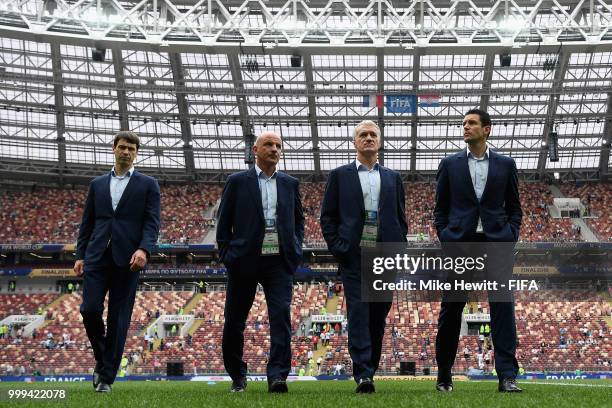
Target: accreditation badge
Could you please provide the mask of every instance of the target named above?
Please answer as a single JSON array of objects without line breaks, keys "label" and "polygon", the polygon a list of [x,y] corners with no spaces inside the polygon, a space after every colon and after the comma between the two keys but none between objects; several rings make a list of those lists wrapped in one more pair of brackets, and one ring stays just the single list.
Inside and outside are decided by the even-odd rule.
[{"label": "accreditation badge", "polygon": [[376,245],[378,234],[378,226],[377,211],[366,211],[365,221],[360,243],[360,247],[375,247]]},{"label": "accreditation badge", "polygon": [[262,255],[276,255],[280,254],[279,248],[279,243],[278,232],[276,226],[276,219],[265,219],[265,233],[262,248]]}]

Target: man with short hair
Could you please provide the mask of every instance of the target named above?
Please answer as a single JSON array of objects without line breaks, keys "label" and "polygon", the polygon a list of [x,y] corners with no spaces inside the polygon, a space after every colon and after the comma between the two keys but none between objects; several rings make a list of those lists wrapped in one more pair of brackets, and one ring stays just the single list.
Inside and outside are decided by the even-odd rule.
[{"label": "man with short hair", "polygon": [[291,332],[290,309],[294,272],[301,261],[304,230],[304,221],[298,180],[276,169],[281,156],[282,146],[281,136],[273,132],[264,132],[256,140],[253,151],[256,157],[255,166],[249,170],[233,174],[227,180],[220,202],[216,235],[220,259],[227,268],[228,282],[224,315],[225,319],[222,342],[224,365],[232,380],[231,392],[243,392],[246,387],[247,364],[243,361],[245,323],[254,300],[258,284],[262,285],[267,303],[270,328],[270,353],[267,367],[268,391],[272,393],[284,393],[288,391],[286,380],[291,368]]},{"label": "man with short hair", "polygon": [[[464,141],[467,145],[467,149],[446,157],[440,163],[437,175],[436,200],[434,214],[437,235],[442,243],[462,242],[475,243],[514,243],[518,240],[522,217],[522,212],[519,197],[517,168],[514,160],[489,149],[487,141],[491,132],[492,122],[488,113],[479,109],[473,109],[467,112],[463,120]],[[501,290],[495,294],[489,293],[492,336],[495,352],[495,364],[499,378],[498,391],[503,392],[521,392],[515,381],[518,370],[516,356],[516,328],[512,292]],[[446,291],[442,300],[436,340],[436,356],[438,368],[437,391],[449,392],[453,390],[452,369],[457,351],[461,322],[461,313],[468,297],[456,299]],[[494,274],[502,280],[510,278],[512,273],[512,250],[505,249],[487,262],[487,274]],[[480,337],[484,339],[487,326],[481,326]],[[494,300],[500,298],[499,293],[506,296],[503,301]],[[479,303],[479,313],[483,309]],[[498,248],[503,244],[496,244]]]},{"label": "man with short hair", "polygon": [[374,121],[366,120],[358,124],[354,131],[353,143],[356,149],[356,160],[331,171],[328,178],[323,200],[320,219],[322,232],[329,250],[338,261],[347,303],[349,352],[353,362],[353,375],[357,384],[356,393],[375,393],[373,378],[378,367],[381,354],[386,318],[391,306],[391,302],[365,302],[361,300],[361,246],[370,245],[380,242],[406,242],[407,228],[405,217],[405,193],[399,173],[382,166],[378,162],[378,152],[381,146],[381,131]]},{"label": "man with short hair", "polygon": [[[79,232],[74,269],[77,276],[83,276],[83,300],[80,310],[88,337],[92,346],[96,362],[93,377],[93,385],[97,392],[110,392],[119,368],[135,299],[139,273],[145,266],[157,242],[160,224],[160,190],[156,180],[135,170],[133,165],[140,145],[139,137],[132,131],[120,131],[114,138],[112,151],[115,157],[115,164],[110,172],[94,179],[90,184]],[[106,329],[103,320],[104,302],[107,292],[109,296]]]}]

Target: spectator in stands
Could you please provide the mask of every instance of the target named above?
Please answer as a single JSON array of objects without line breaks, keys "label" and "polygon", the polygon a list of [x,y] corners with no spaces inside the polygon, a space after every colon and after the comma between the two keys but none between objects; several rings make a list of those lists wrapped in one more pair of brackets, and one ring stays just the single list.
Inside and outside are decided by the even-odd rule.
[{"label": "spectator in stands", "polygon": [[[360,254],[362,245],[372,246],[378,242],[405,242],[408,229],[405,217],[405,193],[399,173],[381,166],[378,162],[378,152],[381,146],[381,133],[377,123],[367,120],[358,124],[354,131],[353,143],[356,149],[356,160],[351,163],[332,170],[329,175],[321,208],[321,229],[329,250],[339,262],[339,272],[341,276],[347,302],[349,351],[353,362],[353,376],[357,384],[356,393],[371,393],[375,391],[373,379],[380,361],[386,318],[391,307],[391,301],[370,303],[361,301],[361,275]],[[382,190],[385,199],[380,201]]]},{"label": "spectator in stands", "polygon": [[247,366],[243,359],[243,350],[245,322],[253,302],[258,283],[263,286],[267,304],[270,324],[270,356],[267,368],[268,391],[273,393],[288,392],[286,379],[291,367],[291,328],[290,309],[294,272],[301,261],[304,229],[304,221],[298,180],[276,170],[281,156],[282,144],[281,136],[273,132],[264,132],[256,140],[253,149],[256,159],[255,168],[231,175],[226,182],[219,207],[216,235],[220,258],[227,268],[228,282],[225,307],[225,322],[223,332],[223,356],[225,367],[233,381],[231,391],[242,392],[246,386]]},{"label": "spectator in stands", "polygon": [[[441,160],[437,174],[436,203],[434,212],[437,235],[441,242],[514,242],[518,240],[522,217],[521,203],[519,197],[517,169],[513,159],[489,150],[487,143],[491,130],[491,120],[488,113],[478,109],[472,109],[466,113],[463,122],[464,139],[468,148]],[[512,293],[507,291],[495,294],[504,301],[490,301],[493,342],[495,346],[495,363],[499,379],[498,390],[504,392],[521,392],[515,381],[518,370],[518,363],[516,359],[516,328]],[[436,342],[436,357],[438,368],[437,390],[447,392],[453,391],[452,370],[458,345],[462,311],[466,300],[458,298],[452,293],[446,292],[441,305]],[[512,274],[512,251],[508,250],[506,256],[497,256],[489,258],[488,273],[495,273],[498,281],[508,280]],[[493,174],[493,181],[488,175]]]},{"label": "spectator in stands", "polygon": [[[113,143],[113,153],[115,157],[115,165],[110,173],[98,177],[91,182],[79,231],[74,269],[77,276],[84,276],[83,301],[80,308],[87,334],[93,349],[96,362],[93,378],[93,382],[97,392],[110,392],[119,368],[133,308],[140,270],[144,268],[157,242],[160,225],[160,189],[155,179],[135,171],[133,166],[140,144],[139,138],[134,132],[122,131],[116,134]],[[106,331],[103,319],[104,302],[107,291],[109,295]]]}]

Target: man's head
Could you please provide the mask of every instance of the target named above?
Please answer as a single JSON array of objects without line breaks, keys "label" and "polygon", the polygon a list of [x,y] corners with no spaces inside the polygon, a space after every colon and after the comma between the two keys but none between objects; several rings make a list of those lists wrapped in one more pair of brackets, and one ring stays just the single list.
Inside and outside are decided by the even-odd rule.
[{"label": "man's head", "polygon": [[357,125],[354,131],[354,138],[353,142],[357,152],[366,155],[377,153],[380,148],[380,136],[381,134],[380,129],[376,123],[370,120],[364,120]]},{"label": "man's head", "polygon": [[266,131],[258,136],[253,147],[253,151],[256,157],[257,163],[259,167],[266,166],[275,166],[280,160],[282,148],[282,141],[280,136],[274,132],[270,131]]},{"label": "man's head", "polygon": [[135,132],[127,131],[121,131],[116,134],[113,143],[113,153],[115,156],[115,163],[123,168],[127,169],[131,168],[136,157],[140,144],[139,138]]},{"label": "man's head", "polygon": [[492,122],[488,113],[479,109],[471,109],[465,114],[463,122],[464,137],[464,141],[469,144],[474,144],[482,141],[486,141],[490,135]]}]

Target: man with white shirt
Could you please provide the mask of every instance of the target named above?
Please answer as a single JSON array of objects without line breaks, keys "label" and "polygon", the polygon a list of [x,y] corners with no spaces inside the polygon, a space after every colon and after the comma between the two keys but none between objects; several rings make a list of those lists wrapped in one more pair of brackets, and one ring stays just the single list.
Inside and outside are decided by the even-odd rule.
[{"label": "man with white shirt", "polygon": [[[463,121],[464,139],[467,149],[446,157],[440,163],[437,175],[436,200],[434,212],[434,224],[441,243],[463,242],[480,243],[478,247],[484,247],[486,243],[514,243],[518,240],[522,217],[516,165],[513,159],[490,150],[487,144],[492,125],[489,114],[479,109],[471,109],[465,116]],[[491,292],[489,292],[492,335],[495,352],[495,364],[499,379],[499,392],[521,392],[515,381],[518,370],[516,356],[516,327],[512,294],[508,291],[506,301],[491,301]],[[453,390],[452,369],[457,351],[462,312],[466,301],[453,300],[446,292],[441,305],[436,342],[436,356],[438,367],[438,379],[436,387],[438,391],[449,392]],[[488,263],[494,263],[495,267],[487,266],[488,271],[503,279],[512,274],[511,250],[505,251],[499,259],[487,259]],[[497,248],[514,246],[497,244]]]},{"label": "man with white shirt", "polygon": [[[74,270],[78,276],[83,276],[83,302],[79,308],[96,360],[93,376],[93,385],[97,392],[110,392],[120,364],[130,322],[140,270],[144,268],[157,242],[160,224],[160,190],[156,180],[135,170],[133,165],[140,145],[138,136],[132,131],[121,131],[114,137],[113,146],[115,164],[110,172],[94,179],[90,184],[79,232]],[[103,320],[104,298],[109,293],[106,329]]]},{"label": "man with white shirt", "polygon": [[270,352],[267,367],[268,391],[272,393],[284,393],[288,391],[286,380],[291,368],[291,332],[290,309],[294,272],[301,261],[304,229],[304,218],[301,203],[298,180],[276,169],[281,156],[282,146],[281,136],[273,132],[264,132],[257,138],[253,148],[256,158],[256,165],[251,169],[230,175],[225,185],[219,208],[216,235],[220,258],[227,268],[228,274],[222,343],[224,366],[232,379],[231,392],[244,392],[246,387],[247,365],[243,358],[245,324],[259,284],[263,287],[267,305],[270,327]]},{"label": "man with white shirt", "polygon": [[391,307],[391,302],[364,302],[361,298],[361,248],[365,246],[375,246],[377,242],[406,242],[407,226],[405,218],[405,193],[399,173],[382,166],[378,162],[378,152],[381,146],[381,131],[374,121],[364,120],[355,127],[353,143],[357,152],[355,161],[330,171],[323,199],[320,220],[322,232],[330,251],[339,262],[339,272],[341,276],[347,302],[349,351],[353,364],[353,375],[357,384],[356,393],[375,393],[373,378],[380,362],[386,317]]}]

